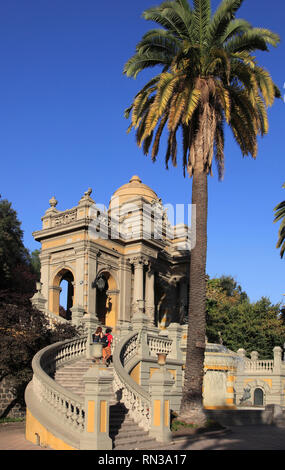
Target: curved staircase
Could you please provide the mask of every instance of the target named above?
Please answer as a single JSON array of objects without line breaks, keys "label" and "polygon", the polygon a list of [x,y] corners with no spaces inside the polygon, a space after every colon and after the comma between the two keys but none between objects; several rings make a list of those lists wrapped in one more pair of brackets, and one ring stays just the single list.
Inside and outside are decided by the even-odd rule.
[{"label": "curved staircase", "polygon": [[[170,408],[175,411],[181,398],[182,361],[176,357],[176,348],[172,348],[173,340],[164,334],[160,334],[152,327],[149,331],[144,325],[139,329],[129,329],[119,334],[114,340],[113,362],[106,373],[100,374],[100,383],[96,381],[96,371],[91,371],[93,353],[91,327],[87,326],[83,335],[47,346],[36,354],[32,362],[33,378],[26,388],[25,399],[27,408],[26,421],[26,438],[32,442],[37,442],[57,450],[70,450],[96,448],[121,450],[147,450],[163,448],[162,442],[169,442],[170,432]],[[164,383],[165,374],[159,374],[150,380],[151,374],[159,369],[157,362],[157,354],[168,354],[170,358],[168,364],[174,374],[166,373],[167,378]],[[102,408],[100,425],[102,430],[94,432],[95,426],[94,410],[97,405],[95,396],[108,397],[101,400]],[[139,366],[140,380],[136,381],[130,374]],[[109,418],[107,425],[104,416]],[[152,414],[156,412],[156,420]]]},{"label": "curved staircase", "polygon": [[[157,448],[158,442],[154,439],[150,438],[148,432],[139,427],[129,415],[129,411],[121,401],[117,399],[115,392],[114,397],[110,404],[110,412],[109,433],[113,443],[113,450],[145,450]],[[54,377],[55,382],[74,393],[80,396],[84,397],[84,389],[83,376],[92,365],[93,363],[91,359],[84,358],[70,364],[63,366],[56,370]],[[113,372],[113,367],[109,366],[109,370]]]}]

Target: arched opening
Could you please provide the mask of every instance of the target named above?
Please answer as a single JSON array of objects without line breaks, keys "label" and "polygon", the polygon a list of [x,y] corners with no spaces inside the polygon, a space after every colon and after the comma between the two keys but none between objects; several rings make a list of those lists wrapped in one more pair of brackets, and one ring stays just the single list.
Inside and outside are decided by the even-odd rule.
[{"label": "arched opening", "polygon": [[71,309],[73,305],[74,289],[74,279],[72,273],[68,270],[63,276],[60,283],[61,293],[60,291],[59,308],[59,315],[62,316],[68,320],[71,320]]},{"label": "arched opening", "polygon": [[71,309],[74,304],[74,278],[73,274],[70,270],[66,269],[61,269],[56,275],[53,282],[52,286],[50,288],[50,309],[52,312],[65,318],[68,320],[71,320]]},{"label": "arched opening", "polygon": [[116,282],[113,276],[108,272],[103,272],[99,274],[96,280],[95,286],[97,291],[96,294],[96,312],[99,320],[101,324],[115,328],[117,320],[117,308],[118,302],[117,300],[118,294]]},{"label": "arched opening", "polygon": [[254,391],[254,406],[263,406],[264,404],[264,393],[262,389],[260,388],[256,388]]}]

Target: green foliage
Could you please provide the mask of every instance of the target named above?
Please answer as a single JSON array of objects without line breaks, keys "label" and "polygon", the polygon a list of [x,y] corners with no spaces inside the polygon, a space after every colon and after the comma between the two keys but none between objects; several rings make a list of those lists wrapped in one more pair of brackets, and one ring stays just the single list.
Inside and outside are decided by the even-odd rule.
[{"label": "green foliage", "polygon": [[[74,337],[78,334],[77,329],[70,325],[57,325],[54,329],[50,329],[45,315],[33,307],[29,299],[29,294],[18,294],[13,291],[0,291],[0,383],[4,378],[8,378],[12,390],[16,397],[14,404],[19,403],[24,405],[24,392],[26,387],[32,376],[32,369],[31,365],[33,357],[39,350],[52,343]],[[5,417],[5,411],[2,416]]]},{"label": "green foliage", "polygon": [[31,266],[33,271],[36,276],[36,278],[39,282],[40,278],[41,266],[39,255],[40,255],[40,250],[37,250],[37,249],[33,251],[30,256],[31,260]]},{"label": "green foliage", "polygon": [[0,200],[0,288],[4,288],[11,287],[14,273],[18,266],[28,267],[30,262],[28,250],[25,247],[23,243],[23,232],[21,228],[21,224],[17,217],[17,213],[12,207],[11,203],[5,199]]},{"label": "green foliage", "polygon": [[171,430],[175,432],[176,431],[187,428],[195,429],[198,426],[192,423],[187,423],[183,421],[180,421],[176,419],[172,422],[171,426]]},{"label": "green foliage", "polygon": [[[0,207],[0,382],[5,378],[9,379],[11,390],[16,397],[12,404],[19,403],[24,406],[24,391],[32,376],[32,359],[37,352],[44,347],[55,342],[71,338],[78,334],[78,330],[71,325],[57,325],[51,330],[44,314],[33,307],[30,300],[35,290],[35,283],[39,276],[39,251],[35,250],[31,256],[23,243],[23,233],[16,212],[11,208],[11,203],[6,200],[0,200]],[[9,406],[0,418],[4,418],[9,411]]]},{"label": "green foliage", "polygon": [[[280,256],[282,259],[284,254],[285,248],[285,201],[283,201],[277,205],[274,209],[275,213],[274,223],[281,221],[278,233],[278,241],[276,247],[276,248],[280,248]],[[285,188],[285,184],[283,184],[282,188]]]},{"label": "green foliage", "polygon": [[243,19],[236,18],[236,14],[244,0],[223,0],[215,12],[211,13],[211,0],[193,0],[193,7],[185,0],[163,1],[159,6],[147,9],[143,14],[144,19],[155,23],[162,28],[149,30],[137,44],[135,54],[125,63],[124,72],[127,76],[136,78],[139,73],[150,67],[161,66],[161,73],[148,83],[135,97],[132,104],[124,113],[127,118],[132,117],[128,131],[135,128],[137,144],[143,148],[143,152],[147,155],[152,145],[151,157],[155,162],[163,129],[167,122],[168,136],[168,144],[165,156],[166,168],[170,159],[175,167],[177,163],[177,140],[176,135],[179,128],[182,132],[183,148],[183,171],[191,176],[198,164],[197,155],[199,150],[203,155],[204,172],[211,172],[213,156],[215,156],[220,179],[222,178],[224,161],[224,134],[223,129],[225,122],[229,125],[243,155],[257,156],[257,139],[268,132],[267,108],[273,104],[275,98],[280,98],[281,94],[268,72],[257,64],[256,58],[252,53],[259,50],[267,52],[269,46],[277,46],[280,40],[278,35],[264,28],[256,28]]},{"label": "green foliage", "polygon": [[209,279],[207,291],[207,327],[206,332],[209,342],[219,342],[222,337],[223,344],[233,351],[237,351],[240,348],[244,348],[248,353],[254,350],[258,352],[261,358],[271,358],[274,346],[283,346],[285,338],[285,328],[284,323],[280,314],[280,304],[272,305],[268,298],[263,297],[257,302],[251,303],[246,295],[237,284],[232,277],[223,277],[219,279]]}]

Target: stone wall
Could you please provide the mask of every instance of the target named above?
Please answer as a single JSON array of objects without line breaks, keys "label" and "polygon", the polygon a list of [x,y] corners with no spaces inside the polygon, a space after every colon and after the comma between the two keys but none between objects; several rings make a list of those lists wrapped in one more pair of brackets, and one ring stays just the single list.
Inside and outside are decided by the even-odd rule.
[{"label": "stone wall", "polygon": [[11,386],[8,380],[4,379],[0,384],[0,419],[9,417],[10,418],[25,418],[25,408],[18,404],[15,404],[15,396],[11,390]]}]

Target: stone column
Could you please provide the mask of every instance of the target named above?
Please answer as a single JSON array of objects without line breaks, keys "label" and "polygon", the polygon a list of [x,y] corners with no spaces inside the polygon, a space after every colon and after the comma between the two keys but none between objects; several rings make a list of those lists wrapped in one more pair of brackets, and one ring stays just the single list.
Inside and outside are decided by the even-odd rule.
[{"label": "stone column", "polygon": [[87,331],[86,353],[86,358],[88,359],[92,358],[92,349],[91,347],[93,343],[92,336],[96,329],[99,324],[98,323],[98,319],[94,318],[94,315],[90,314],[85,314],[83,318],[83,323],[85,331]]},{"label": "stone column", "polygon": [[134,265],[134,294],[133,292],[134,298],[134,305],[135,303],[135,306],[137,301],[144,300],[143,290],[144,272],[144,259],[141,257],[133,258],[130,263]]},{"label": "stone column", "polygon": [[276,374],[280,375],[281,373],[282,352],[282,348],[278,346],[277,346],[273,348],[274,361],[274,365],[273,372]]},{"label": "stone column", "polygon": [[31,299],[31,302],[34,307],[38,310],[44,313],[46,312],[46,307],[47,299],[45,299],[41,292],[42,286],[42,285],[39,281],[38,283],[37,281],[36,286],[37,291]]},{"label": "stone column", "polygon": [[109,436],[109,407],[110,401],[113,395],[112,386],[113,375],[108,369],[101,364],[97,364],[89,369],[82,379],[85,385],[85,428],[82,436],[80,440],[80,450],[112,450],[112,440]]},{"label": "stone column", "polygon": [[146,273],[145,292],[145,307],[147,316],[151,325],[155,325],[155,320],[154,316],[155,312],[155,304],[154,289],[155,275],[153,270],[151,266],[150,265],[148,272]]},{"label": "stone column", "polygon": [[188,295],[188,288],[187,281],[186,279],[182,279],[180,283],[180,290],[179,309],[179,320],[182,324],[184,321],[188,314],[187,309],[188,301],[187,303]]},{"label": "stone column", "polygon": [[84,308],[83,307],[79,305],[76,305],[70,308],[71,314],[71,322],[75,327],[79,327],[83,320],[84,310]]},{"label": "stone column", "polygon": [[253,361],[257,361],[259,356],[257,351],[252,351],[251,354],[251,360]]},{"label": "stone column", "polygon": [[89,244],[88,259],[88,313],[90,313],[98,320],[96,309],[97,296],[96,281],[98,269],[98,259],[101,255],[101,251]]},{"label": "stone column", "polygon": [[172,340],[172,343],[171,352],[168,356],[169,358],[178,360],[179,361],[183,361],[183,357],[181,347],[181,342],[182,330],[183,330],[182,326],[178,323],[171,323],[168,327],[167,329],[169,338],[173,339]]},{"label": "stone column", "polygon": [[149,434],[160,442],[166,443],[172,440],[172,436],[170,426],[170,410],[171,390],[174,383],[173,377],[166,369],[164,365],[159,371],[154,372],[149,382],[150,384],[151,406],[151,425]]}]

